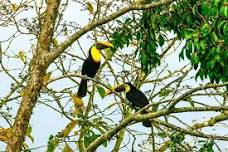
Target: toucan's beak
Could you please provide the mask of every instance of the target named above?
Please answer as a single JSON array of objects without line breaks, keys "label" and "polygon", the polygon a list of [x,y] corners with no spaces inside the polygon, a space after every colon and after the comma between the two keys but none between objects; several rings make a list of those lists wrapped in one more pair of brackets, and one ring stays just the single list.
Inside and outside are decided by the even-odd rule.
[{"label": "toucan's beak", "polygon": [[125,87],[124,84],[121,84],[117,86],[113,89],[117,92],[121,92],[125,91]]},{"label": "toucan's beak", "polygon": [[96,48],[100,50],[102,49],[111,48],[112,47],[113,48],[114,47],[113,44],[107,41],[98,41],[100,42],[96,42]]},{"label": "toucan's beak", "polygon": [[114,91],[112,90],[108,90],[105,92],[105,96],[112,94]]},{"label": "toucan's beak", "polygon": [[122,85],[119,85],[115,87],[110,90],[108,90],[106,91],[106,95],[109,95],[115,92],[120,92],[125,91],[125,89],[124,84],[120,84]]}]

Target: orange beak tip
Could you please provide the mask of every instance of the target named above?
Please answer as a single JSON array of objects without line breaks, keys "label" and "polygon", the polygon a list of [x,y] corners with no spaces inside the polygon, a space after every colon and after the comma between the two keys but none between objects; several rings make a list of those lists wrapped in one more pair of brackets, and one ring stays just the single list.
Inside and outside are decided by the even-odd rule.
[{"label": "orange beak tip", "polygon": [[113,93],[113,91],[109,90],[107,90],[105,94],[105,96],[107,96]]}]

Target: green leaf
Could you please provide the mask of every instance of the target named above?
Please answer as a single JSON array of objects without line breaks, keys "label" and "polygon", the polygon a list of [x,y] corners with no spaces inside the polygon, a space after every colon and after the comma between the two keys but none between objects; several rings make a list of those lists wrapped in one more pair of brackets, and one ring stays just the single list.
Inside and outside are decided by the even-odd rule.
[{"label": "green leaf", "polygon": [[166,138],[167,136],[167,134],[163,132],[159,132],[161,133],[157,133],[158,136],[162,138]]},{"label": "green leaf", "polygon": [[213,0],[213,5],[218,6],[218,5],[221,0]]},{"label": "green leaf", "polygon": [[198,11],[197,8],[197,4],[195,4],[192,8],[192,13],[195,15],[197,15]]},{"label": "green leaf", "polygon": [[97,90],[99,94],[102,99],[105,97],[105,89],[103,87],[99,86],[97,86]]},{"label": "green leaf", "polygon": [[212,36],[214,41],[216,42],[218,39],[218,37],[216,33],[214,32],[213,31]]},{"label": "green leaf", "polygon": [[223,20],[224,21],[219,21],[217,25],[217,30],[219,30],[219,31],[223,29],[223,25],[227,22]]},{"label": "green leaf", "polygon": [[142,53],[141,56],[141,62],[143,66],[147,66],[148,64],[148,56],[144,53]]},{"label": "green leaf", "polygon": [[[199,40],[200,39],[196,38],[195,37],[194,41],[193,45],[194,43],[194,48],[198,50],[200,49]],[[187,53],[186,55],[189,59],[191,58],[187,56]]]},{"label": "green leaf", "polygon": [[24,64],[26,60],[26,55],[23,50],[20,50],[18,53],[18,57]]},{"label": "green leaf", "polygon": [[47,149],[47,152],[54,152],[59,143],[59,139],[55,137],[54,137],[52,134],[49,138]]},{"label": "green leaf", "polygon": [[228,23],[225,23],[223,27],[223,33],[226,33],[227,36],[228,30]]},{"label": "green leaf", "polygon": [[220,55],[218,53],[215,57],[215,61],[219,62],[220,64],[221,59],[222,59]]},{"label": "green leaf", "polygon": [[172,142],[176,144],[176,143],[179,144],[184,141],[185,137],[185,134],[180,132],[174,131],[171,135],[170,137],[172,141]]},{"label": "green leaf", "polygon": [[191,15],[187,15],[186,20],[187,23],[190,24],[192,23],[192,16]]},{"label": "green leaf", "polygon": [[108,48],[104,50],[105,52],[105,59],[107,60],[111,59],[114,53],[114,51],[110,48]]},{"label": "green leaf", "polygon": [[184,50],[182,50],[179,55],[179,62],[181,58],[183,61],[184,59]]},{"label": "green leaf", "polygon": [[228,15],[228,6],[223,6],[223,4],[221,8],[220,6],[219,13],[220,15],[226,17],[227,19]]},{"label": "green leaf", "polygon": [[223,13],[223,14],[227,19],[228,15],[228,6],[224,6]]},{"label": "green leaf", "polygon": [[202,49],[206,49],[206,41],[205,40],[201,40],[199,45],[200,45],[201,50]]},{"label": "green leaf", "polygon": [[162,46],[164,45],[164,39],[162,35],[160,33],[159,36],[159,45]]},{"label": "green leaf", "polygon": [[32,128],[29,124],[26,131],[26,136],[29,137],[29,138],[34,144],[34,139],[31,134],[32,130]]},{"label": "green leaf", "polygon": [[210,140],[206,141],[198,141],[200,145],[201,143],[201,149],[200,147],[199,152],[214,152],[213,148],[214,142],[213,140]]},{"label": "green leaf", "polygon": [[206,23],[202,26],[201,30],[200,30],[203,36],[203,37],[207,36],[208,32],[209,34],[210,28],[210,27],[208,23]]},{"label": "green leaf", "polygon": [[215,65],[215,60],[212,60],[207,63],[207,67],[210,69],[213,69]]},{"label": "green leaf", "polygon": [[168,89],[162,89],[159,94],[159,97],[168,96],[170,92],[171,93],[173,90],[170,88],[166,88]]},{"label": "green leaf", "polygon": [[210,12],[207,2],[203,2],[202,6],[201,7],[201,12],[203,16],[204,14],[204,16],[208,15],[209,11]]},{"label": "green leaf", "polygon": [[152,17],[151,15],[151,23],[150,23],[152,28],[155,29],[157,28],[157,15],[153,15]]},{"label": "green leaf", "polygon": [[100,137],[100,134],[96,134],[93,130],[88,130],[84,137],[84,141],[85,147],[87,147],[95,140],[99,137]]},{"label": "green leaf", "polygon": [[92,14],[93,14],[94,10],[93,5],[89,2],[86,3],[88,11]]},{"label": "green leaf", "polygon": [[103,142],[102,141],[102,145],[105,147],[109,146],[108,145],[108,141],[107,140]]}]

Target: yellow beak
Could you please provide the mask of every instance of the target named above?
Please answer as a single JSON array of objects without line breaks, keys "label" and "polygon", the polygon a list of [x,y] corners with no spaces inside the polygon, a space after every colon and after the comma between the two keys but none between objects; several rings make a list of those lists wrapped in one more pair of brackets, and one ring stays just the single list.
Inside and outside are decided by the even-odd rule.
[{"label": "yellow beak", "polygon": [[112,47],[113,48],[114,47],[113,44],[107,41],[100,41],[96,43],[97,50],[98,49],[103,49]]},{"label": "yellow beak", "polygon": [[105,93],[105,96],[109,95],[113,93],[113,89],[109,90],[108,89]]},{"label": "yellow beak", "polygon": [[106,91],[105,96],[109,95],[115,92],[120,92],[125,91],[125,87],[124,84],[120,84]]}]

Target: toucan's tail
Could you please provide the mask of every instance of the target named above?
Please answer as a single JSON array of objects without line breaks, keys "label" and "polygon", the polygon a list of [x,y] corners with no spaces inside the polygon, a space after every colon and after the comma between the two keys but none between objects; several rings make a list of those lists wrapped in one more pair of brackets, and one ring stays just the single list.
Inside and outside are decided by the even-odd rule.
[{"label": "toucan's tail", "polygon": [[[151,127],[151,121],[148,119],[149,120],[145,120],[142,122],[143,126],[147,127]],[[143,111],[142,114],[148,114],[148,112],[147,111]]]},{"label": "toucan's tail", "polygon": [[78,91],[77,96],[82,97],[86,96],[87,88],[87,79],[84,79],[82,78],[80,83]]}]

